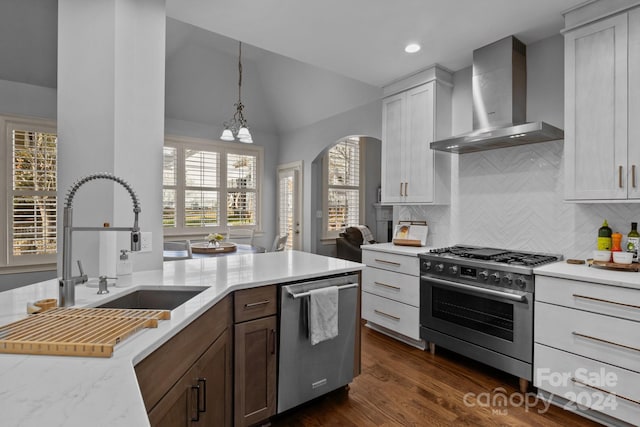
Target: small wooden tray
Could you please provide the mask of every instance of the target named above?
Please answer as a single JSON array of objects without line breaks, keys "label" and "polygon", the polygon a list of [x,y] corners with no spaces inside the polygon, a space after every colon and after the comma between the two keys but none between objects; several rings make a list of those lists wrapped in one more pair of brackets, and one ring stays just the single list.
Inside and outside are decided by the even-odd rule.
[{"label": "small wooden tray", "polygon": [[640,263],[623,264],[611,262],[603,261],[596,261],[592,259],[587,259],[587,263],[590,267],[592,266],[598,268],[614,270],[627,271],[637,272],[640,271]]},{"label": "small wooden tray", "polygon": [[202,253],[206,254],[217,253],[224,253],[233,252],[237,250],[236,244],[232,242],[220,242],[218,247],[211,246],[207,243],[196,243],[192,244],[191,248],[193,253]]}]

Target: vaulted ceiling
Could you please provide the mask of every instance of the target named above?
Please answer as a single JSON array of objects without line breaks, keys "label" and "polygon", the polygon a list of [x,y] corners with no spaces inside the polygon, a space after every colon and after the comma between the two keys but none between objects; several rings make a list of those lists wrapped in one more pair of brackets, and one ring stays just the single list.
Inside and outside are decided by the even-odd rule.
[{"label": "vaulted ceiling", "polygon": [[[182,120],[210,122],[230,114],[237,95],[237,40],[243,41],[243,64],[246,71],[247,92],[253,97],[250,120],[266,131],[283,132],[315,122],[379,98],[382,86],[437,63],[455,71],[470,65],[472,50],[511,34],[529,44],[558,33],[562,26],[562,11],[582,2],[578,0],[327,0],[312,3],[298,0],[167,0],[167,115]],[[0,80],[9,80],[47,87],[56,87],[57,23],[57,2],[50,0],[2,0],[0,11]],[[222,88],[201,94],[202,102],[188,102],[179,97],[185,93],[197,94],[212,83],[206,81],[207,73],[215,74],[224,81]],[[413,55],[406,54],[402,48],[409,42],[422,43],[422,51]],[[226,65],[215,73],[213,62]],[[192,63],[191,68],[185,68],[185,63]]]}]

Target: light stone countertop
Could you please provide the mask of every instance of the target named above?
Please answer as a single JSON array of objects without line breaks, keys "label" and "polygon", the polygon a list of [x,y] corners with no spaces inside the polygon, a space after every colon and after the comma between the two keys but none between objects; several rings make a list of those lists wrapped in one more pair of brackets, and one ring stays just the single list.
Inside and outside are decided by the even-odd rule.
[{"label": "light stone countertop", "polygon": [[[139,286],[205,286],[209,288],[173,311],[170,320],[160,321],[157,329],[145,329],[127,338],[117,345],[111,358],[0,354],[0,426],[119,426],[128,427],[149,426],[148,420],[133,366],[231,292],[236,290],[361,270],[364,265],[343,260],[295,251],[273,253],[240,255],[165,262],[164,270],[137,272],[119,281],[116,287],[109,286],[109,295],[96,295],[96,287],[76,286],[76,306],[94,306],[133,290]],[[46,298],[58,298],[58,280],[50,280],[0,293],[0,324],[6,324],[26,317],[26,303]]]},{"label": "light stone countertop", "polygon": [[419,254],[428,252],[433,247],[422,246],[424,247],[394,245],[393,243],[379,243],[375,244],[368,244],[360,246],[363,251],[366,250],[376,251],[395,254],[413,256],[418,256]]},{"label": "light stone countertop", "polygon": [[620,271],[591,267],[586,264],[581,265],[569,264],[565,261],[554,262],[534,269],[534,274],[541,276],[547,276],[596,283],[629,288],[640,289],[640,272]]}]

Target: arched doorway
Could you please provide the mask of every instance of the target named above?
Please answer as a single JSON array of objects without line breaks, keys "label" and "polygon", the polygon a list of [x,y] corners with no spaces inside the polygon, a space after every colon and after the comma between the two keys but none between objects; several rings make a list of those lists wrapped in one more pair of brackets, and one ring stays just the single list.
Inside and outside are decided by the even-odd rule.
[{"label": "arched doorway", "polygon": [[[369,226],[375,235],[375,204],[378,200],[378,190],[381,184],[381,142],[378,138],[362,135],[350,135],[333,142],[314,159],[311,166],[311,250],[315,253],[328,256],[335,256],[335,238],[344,226],[355,225],[354,221]],[[334,155],[330,161],[330,150],[340,144],[345,157],[354,155],[353,144],[356,140],[359,148],[357,191],[353,185],[355,181],[353,158],[336,159]],[[357,215],[353,212],[357,199]],[[330,162],[334,166],[333,171],[329,171]]]}]

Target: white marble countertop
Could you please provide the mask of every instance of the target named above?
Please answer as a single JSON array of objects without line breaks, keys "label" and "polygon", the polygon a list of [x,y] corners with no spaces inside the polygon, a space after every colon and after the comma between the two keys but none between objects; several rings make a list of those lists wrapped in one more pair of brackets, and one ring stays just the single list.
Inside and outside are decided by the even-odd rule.
[{"label": "white marble countertop", "polygon": [[640,272],[620,271],[604,269],[596,267],[590,267],[586,264],[579,265],[569,264],[565,261],[554,262],[534,269],[535,275],[548,276],[576,280],[597,283],[630,288],[640,289]]},{"label": "white marble countertop", "polygon": [[395,245],[392,243],[379,243],[375,244],[368,244],[360,246],[362,250],[367,250],[398,254],[403,255],[413,256],[417,256],[422,253],[428,252],[433,247],[421,246],[423,247],[409,246],[405,246]]},{"label": "white marble countertop", "polygon": [[[58,356],[40,356],[0,354],[0,425],[13,426],[121,426],[125,427],[149,425],[134,369],[136,364],[232,291],[266,285],[361,270],[364,265],[343,260],[295,251],[196,259],[164,263],[164,270],[139,272],[118,281],[117,287],[109,286],[109,295],[96,295],[96,287],[76,286],[76,306],[94,306],[145,285],[164,286],[205,286],[209,288],[173,311],[170,320],[159,322],[158,328],[141,330],[117,345],[111,358],[101,358]],[[27,317],[26,304],[41,299],[58,297],[58,280],[51,280],[0,293],[0,325]]]}]

